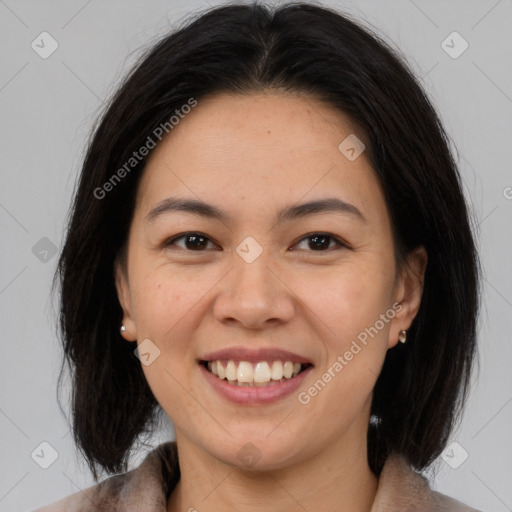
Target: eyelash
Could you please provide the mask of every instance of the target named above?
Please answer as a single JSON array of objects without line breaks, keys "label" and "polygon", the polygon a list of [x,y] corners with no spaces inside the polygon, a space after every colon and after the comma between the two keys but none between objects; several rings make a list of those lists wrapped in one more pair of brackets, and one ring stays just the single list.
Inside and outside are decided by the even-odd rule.
[{"label": "eyelash", "polygon": [[[316,235],[324,236],[329,238],[337,244],[339,248],[343,248],[350,249],[350,247],[345,243],[337,237],[329,233],[319,232],[314,232],[308,234],[304,236],[298,241],[296,245],[308,239],[312,238]],[[191,235],[199,236],[213,243],[213,241],[206,235],[200,232],[187,232],[180,235],[173,237],[169,239],[164,242],[163,247],[166,248],[172,246],[176,241]],[[181,248],[187,252],[203,252],[206,250],[190,250],[186,248]],[[315,251],[311,250],[306,252],[330,252],[331,248],[326,248],[328,249]]]}]

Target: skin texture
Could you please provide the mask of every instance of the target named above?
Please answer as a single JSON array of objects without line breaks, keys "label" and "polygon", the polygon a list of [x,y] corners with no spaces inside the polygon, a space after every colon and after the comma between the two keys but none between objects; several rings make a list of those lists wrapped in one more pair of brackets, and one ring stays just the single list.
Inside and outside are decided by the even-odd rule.
[{"label": "skin texture", "polygon": [[[168,501],[168,512],[194,508],[200,511],[310,510],[363,512],[371,508],[379,480],[368,467],[366,442],[372,391],[388,350],[395,346],[401,329],[408,329],[419,308],[427,257],[423,247],[410,255],[410,268],[396,270],[389,216],[378,180],[364,154],[350,162],[337,147],[350,133],[357,133],[345,117],[311,97],[273,91],[248,95],[219,94],[200,100],[197,105],[152,152],[141,179],[129,238],[126,264],[116,263],[116,280],[119,299],[124,311],[125,339],[129,341],[150,339],[160,350],[160,356],[143,369],[152,392],[175,426],[182,478]],[[201,373],[198,362],[206,352],[236,346],[277,347],[305,356],[315,365],[298,391],[308,390],[350,347],[356,337],[396,303],[402,304],[400,310],[306,406],[298,401],[296,392],[269,405],[235,405],[218,394]],[[367,222],[349,214],[322,212],[276,225],[276,213],[285,206],[335,196],[359,208]],[[223,222],[184,212],[168,212],[149,224],[143,219],[156,204],[170,196],[200,199],[225,211],[230,220]],[[264,250],[256,260],[248,264],[235,250],[248,235],[254,238]],[[182,238],[165,247],[165,242],[186,232],[198,232],[209,237],[202,248],[195,249]],[[262,457],[248,470],[236,454],[250,441]],[[321,248],[307,237],[316,233],[333,235]],[[336,237],[349,247],[337,246]]]}]

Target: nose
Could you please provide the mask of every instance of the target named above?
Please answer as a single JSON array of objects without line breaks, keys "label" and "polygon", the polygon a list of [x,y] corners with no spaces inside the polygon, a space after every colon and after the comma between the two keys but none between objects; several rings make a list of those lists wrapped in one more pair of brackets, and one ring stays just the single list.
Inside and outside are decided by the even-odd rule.
[{"label": "nose", "polygon": [[248,263],[237,254],[234,254],[233,268],[228,273],[222,281],[221,288],[214,305],[214,314],[218,321],[223,322],[238,323],[248,329],[261,329],[271,325],[289,321],[295,312],[295,302],[293,293],[283,278],[267,258],[264,251],[255,261]]}]

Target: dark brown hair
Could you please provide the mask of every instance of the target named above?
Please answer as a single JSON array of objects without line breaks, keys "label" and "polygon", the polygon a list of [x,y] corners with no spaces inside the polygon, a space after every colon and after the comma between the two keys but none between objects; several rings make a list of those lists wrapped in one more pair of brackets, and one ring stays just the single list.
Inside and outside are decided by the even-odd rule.
[{"label": "dark brown hair", "polygon": [[480,267],[458,169],[449,148],[449,140],[430,101],[399,53],[371,30],[344,14],[308,3],[287,4],[274,9],[255,3],[222,5],[202,13],[154,45],[133,68],[106,107],[91,137],[72,206],[65,242],[54,279],[60,282],[59,326],[64,350],[59,386],[66,360],[72,375],[72,434],[97,481],[99,468],[114,473],[125,471],[134,443],[143,432],[150,432],[161,409],[148,385],[132,346],[119,333],[122,314],[114,282],[114,261],[126,245],[138,184],[146,161],[145,157],[101,199],[95,193],[125,164],[151,133],[192,97],[198,101],[215,92],[246,94],[269,89],[305,93],[325,102],[360,127],[368,157],[384,192],[393,229],[396,259],[399,269],[409,252],[423,244],[429,256],[420,309],[408,333],[408,341],[388,351],[381,374],[376,382],[371,410],[382,421],[368,430],[368,458],[371,469],[378,475],[391,450],[403,454],[418,471],[428,466],[443,450],[466,399],[476,348],[476,329],[479,304]]}]

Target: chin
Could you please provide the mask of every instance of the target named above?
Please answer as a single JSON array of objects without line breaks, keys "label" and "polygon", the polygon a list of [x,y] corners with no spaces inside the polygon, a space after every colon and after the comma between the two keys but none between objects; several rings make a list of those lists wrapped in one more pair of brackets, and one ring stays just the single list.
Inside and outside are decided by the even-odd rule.
[{"label": "chin", "polygon": [[[226,464],[243,470],[254,471],[272,471],[285,468],[299,461],[303,458],[298,447],[305,445],[307,443],[294,441],[293,436],[288,436],[284,439],[265,437],[265,434],[257,435],[236,435],[222,443],[215,444],[215,449],[209,451],[212,455]],[[272,428],[267,431],[271,432]]]}]

